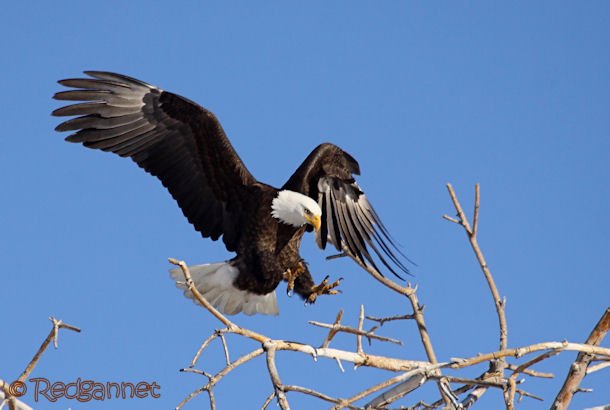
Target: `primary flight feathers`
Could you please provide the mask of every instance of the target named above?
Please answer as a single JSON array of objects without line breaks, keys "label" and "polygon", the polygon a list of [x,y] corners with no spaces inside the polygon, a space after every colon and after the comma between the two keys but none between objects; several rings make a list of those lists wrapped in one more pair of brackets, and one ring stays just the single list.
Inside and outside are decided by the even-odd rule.
[{"label": "primary flight feathers", "polygon": [[[274,309],[264,308],[256,309],[254,304],[245,300],[240,304],[237,295],[265,295],[274,291],[283,278],[306,300],[313,302],[318,294],[337,293],[332,288],[337,285],[315,286],[306,265],[298,252],[302,236],[307,229],[316,231],[316,242],[323,250],[329,241],[340,252],[345,248],[361,262],[378,270],[373,254],[391,273],[408,272],[390,236],[353,176],[359,174],[359,165],[353,157],[333,144],[325,143],[316,147],[279,190],[255,179],[235,151],[214,114],[188,99],[124,75],[98,71],[85,71],[89,78],[66,79],[58,82],[72,90],[55,93],[54,99],[79,102],[54,110],[53,116],[77,116],[58,125],[56,131],[76,131],[65,140],[130,158],[146,171],[159,178],[178,204],[187,219],[202,236],[216,240],[221,237],[227,249],[236,253],[236,257],[227,263],[233,268],[234,275],[224,275],[236,293],[218,301],[214,305],[225,306],[230,302],[230,314],[245,310],[241,306],[248,306],[247,313],[270,313]],[[218,280],[208,284],[202,279],[200,289],[209,293],[211,287],[219,287]]]}]

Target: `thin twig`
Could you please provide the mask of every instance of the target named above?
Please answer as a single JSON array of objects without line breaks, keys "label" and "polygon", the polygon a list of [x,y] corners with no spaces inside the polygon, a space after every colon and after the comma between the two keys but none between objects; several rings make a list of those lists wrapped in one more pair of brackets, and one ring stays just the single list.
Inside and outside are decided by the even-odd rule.
[{"label": "thin twig", "polygon": [[201,345],[197,352],[191,361],[189,368],[190,367],[194,367],[199,359],[201,355],[206,348],[211,342],[212,341],[220,335],[220,331],[215,331],[217,332],[212,333]]},{"label": "thin twig", "polygon": [[267,398],[263,404],[263,405],[261,408],[261,410],[265,410],[271,402],[272,402],[275,397],[275,391],[272,391],[272,392]]},{"label": "thin twig", "polygon": [[453,217],[451,217],[448,215],[444,214],[442,217],[447,220],[456,224],[461,225],[460,221]]},{"label": "thin twig", "polygon": [[[369,331],[371,333],[375,331],[381,327],[387,322],[399,320],[411,320],[415,319],[415,315],[411,314],[406,314],[408,315],[396,315],[391,317],[379,318],[370,316],[366,316],[366,319],[377,322],[378,324],[370,328]],[[370,344],[370,339],[369,341],[369,346]]]},{"label": "thin twig", "polygon": [[460,377],[440,375],[430,375],[430,379],[443,379],[449,383],[456,383],[469,385],[474,386],[482,386],[500,388],[504,388],[507,382],[504,378],[500,377],[491,377],[487,379],[472,379]]},{"label": "thin twig", "polygon": [[[212,376],[205,372],[189,368],[183,370],[183,371],[197,373],[205,375],[209,380],[207,384],[197,389],[191,393],[176,406],[176,410],[179,410],[190,401],[204,391],[211,392],[214,386],[229,373],[241,365],[263,354],[264,352],[263,348],[259,348],[237,359]],[[215,398],[208,393],[211,401]]]},{"label": "thin twig", "polygon": [[[538,401],[543,401],[545,400],[541,397],[528,392],[521,389],[517,389],[517,394],[524,397],[528,397],[534,399]],[[521,398],[521,396],[519,399],[520,402]]]},{"label": "thin twig", "polygon": [[415,315],[411,314],[406,314],[408,315],[397,315],[389,317],[379,318],[372,316],[366,316],[366,319],[373,321],[378,322],[380,326],[382,326],[387,322],[401,320],[410,320],[415,319]]},{"label": "thin twig", "polygon": [[333,325],[329,328],[331,329],[322,344],[323,349],[324,348],[328,347],[330,343],[339,330],[340,329],[336,328],[340,323],[342,319],[343,315],[343,309],[341,309],[338,313],[335,320]]},{"label": "thin twig", "polygon": [[[359,332],[363,332],[364,315],[364,305],[360,305],[360,311],[358,325],[358,330]],[[356,338],[356,349],[358,354],[363,354],[362,341],[362,334],[358,334]],[[365,332],[368,333],[372,333],[370,332]],[[369,341],[370,343],[370,338]]]},{"label": "thin twig", "polygon": [[335,360],[338,366],[340,371],[343,373],[345,373],[345,370],[341,361],[339,358],[335,358]]},{"label": "thin twig", "polygon": [[510,377],[514,379],[521,373],[525,373],[528,368],[542,361],[547,359],[560,353],[560,350],[550,350],[550,351],[543,353],[528,361],[522,364],[515,368],[513,373]]},{"label": "thin twig", "polygon": [[[359,336],[364,336],[368,338],[391,343],[399,345],[402,345],[402,341],[395,339],[387,337],[377,335],[366,331],[362,331],[352,327],[343,325],[336,324],[330,324],[313,321],[307,322],[312,325],[324,328],[331,329],[331,332],[329,332],[329,336],[334,336],[336,333],[341,332],[353,334]],[[326,343],[331,341],[327,337],[327,341],[321,346],[327,347],[328,343]]]},{"label": "thin twig", "polygon": [[222,342],[224,353],[227,366],[228,365],[232,364],[231,363],[229,352],[224,333],[220,333],[220,338]]},{"label": "thin twig", "polygon": [[214,377],[209,373],[205,371],[202,370],[189,367],[187,368],[180,369],[180,372],[188,373],[192,373],[204,376],[210,380]]},{"label": "thin twig", "polygon": [[344,252],[338,255],[326,257],[327,260],[342,257],[350,257],[353,261],[370,274],[373,278],[381,283],[387,287],[402,295],[406,295],[415,291],[411,286],[404,287],[385,277],[375,269],[367,265],[363,264],[360,260],[349,253],[349,249],[344,245]]},{"label": "thin twig", "polygon": [[586,371],[587,376],[588,375],[608,367],[610,367],[610,361],[604,361],[606,362],[599,363],[595,365],[591,366],[588,367]]},{"label": "thin twig", "polygon": [[331,403],[343,406],[341,408],[346,407],[350,409],[360,409],[360,408],[346,404],[342,399],[338,398],[334,398],[332,397],[312,389],[306,388],[301,386],[291,385],[285,385],[284,388],[285,391],[292,391],[301,393],[306,394]]},{"label": "thin twig", "polygon": [[[543,378],[554,378],[554,374],[552,373],[545,372],[541,372],[530,369],[523,369],[520,373],[534,377]],[[507,364],[507,369],[513,371],[514,371],[519,367],[513,364]]]},{"label": "thin twig", "polygon": [[480,206],[480,185],[477,183],[475,186],[475,201],[474,206],[473,219],[472,236],[476,237],[478,229],[479,210]]},{"label": "thin twig", "polygon": [[508,380],[509,384],[507,389],[505,389],[504,394],[505,401],[507,410],[511,410],[514,409],[514,399],[517,392],[516,383],[517,385],[517,377],[529,367],[540,362],[560,353],[560,350],[549,350],[518,366]]}]

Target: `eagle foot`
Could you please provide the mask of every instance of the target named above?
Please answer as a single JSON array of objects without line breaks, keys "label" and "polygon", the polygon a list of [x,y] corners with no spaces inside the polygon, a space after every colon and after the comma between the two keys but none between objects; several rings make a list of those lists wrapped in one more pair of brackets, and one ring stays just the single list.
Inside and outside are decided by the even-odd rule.
[{"label": "eagle foot", "polygon": [[312,287],[311,292],[306,301],[306,304],[314,304],[318,296],[323,295],[335,295],[341,293],[341,291],[335,289],[340,283],[343,279],[342,277],[335,281],[329,284],[328,280],[330,275],[327,275],[322,282],[318,285]]},{"label": "eagle foot", "polygon": [[294,270],[289,268],[283,275],[283,279],[288,282],[287,289],[287,294],[289,297],[293,295],[295,281],[301,273],[305,272],[305,267],[303,262],[299,262]]}]

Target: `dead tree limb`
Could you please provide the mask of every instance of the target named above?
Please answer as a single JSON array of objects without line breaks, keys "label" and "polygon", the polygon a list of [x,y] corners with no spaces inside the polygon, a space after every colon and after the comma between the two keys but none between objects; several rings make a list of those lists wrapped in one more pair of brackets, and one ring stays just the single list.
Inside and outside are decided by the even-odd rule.
[{"label": "dead tree limb", "polygon": [[[587,372],[587,369],[593,358],[589,353],[580,352],[577,356],[576,360],[571,366],[568,375],[551,408],[555,410],[563,410],[568,408],[574,394],[578,389]],[[604,313],[590,334],[585,343],[592,346],[598,346],[602,341],[610,328],[610,307]]]},{"label": "dead tree limb", "polygon": [[[494,279],[486,261],[483,253],[479,246],[477,237],[479,222],[480,198],[480,188],[479,184],[475,184],[475,196],[472,228],[451,184],[447,183],[447,188],[451,199],[457,214],[457,219],[446,215],[442,216],[447,220],[462,226],[464,229],[477,260],[487,282],[494,302],[497,314],[499,326],[499,350],[505,350],[508,346],[508,327],[505,312],[505,301],[501,298]],[[499,372],[503,375],[507,364],[505,358],[501,358],[496,362],[490,363],[490,372]],[[480,386],[477,390],[476,394],[471,395],[469,399],[469,406],[475,403],[487,390],[485,386]],[[507,407],[510,410],[510,406],[508,402],[508,396],[505,395]]]},{"label": "dead tree limb", "polygon": [[[317,348],[302,343],[279,340],[274,340],[264,335],[239,326],[234,323],[210,304],[195,287],[187,265],[182,261],[170,259],[170,263],[179,266],[185,278],[186,286],[200,304],[214,315],[226,328],[215,331],[211,336],[206,339],[191,362],[189,369],[184,370],[201,374],[209,379],[208,383],[187,396],[175,409],[181,409],[185,404],[204,391],[210,396],[210,405],[212,409],[216,408],[212,390],[215,384],[233,369],[261,354],[266,353],[269,372],[274,386],[274,397],[282,409],[290,407],[285,394],[288,391],[308,392],[307,388],[288,388],[280,382],[279,374],[275,365],[275,351],[285,350],[304,353],[316,358],[325,357],[341,362],[341,360],[352,362],[356,366],[363,366],[401,372],[415,369],[426,370],[436,369],[449,363],[444,363],[434,366],[431,362],[406,360],[368,354],[361,352],[353,352],[327,347],[337,331],[345,331],[361,336],[373,338],[371,332],[361,332],[356,329],[339,325],[343,315],[340,311],[333,325],[325,325],[331,329],[321,347]],[[214,376],[202,371],[192,370],[204,350],[212,341],[218,338],[222,340],[227,333],[240,335],[261,343],[263,347],[241,358],[229,363],[229,355],[227,343],[223,342],[227,366]],[[337,403],[345,403],[346,408],[352,408],[351,404],[340,399],[333,399]],[[374,338],[387,339],[374,334]]]},{"label": "dead tree limb", "polygon": [[[417,287],[412,287],[410,283],[405,287],[400,285],[385,277],[373,267],[363,263],[356,257],[350,253],[348,248],[344,245],[342,254],[329,257],[327,259],[339,257],[348,256],[363,269],[369,273],[372,277],[393,291],[404,296],[408,299],[413,311],[412,316],[417,325],[421,341],[429,361],[433,365],[438,363],[438,362],[424,318],[424,308],[420,303],[417,294]],[[447,407],[450,408],[454,407],[450,399],[445,393],[439,382],[439,391]]]},{"label": "dead tree limb", "polygon": [[606,357],[610,357],[610,348],[599,347],[587,344],[573,343],[566,341],[561,342],[544,342],[517,348],[512,348],[478,355],[467,359],[453,358],[449,367],[454,369],[458,369],[482,363],[487,361],[509,357],[519,358],[532,353],[544,350],[573,351],[581,352],[591,354],[597,354]]},{"label": "dead tree limb", "polygon": [[65,323],[50,316],[49,320],[54,324],[48,336],[43,342],[38,350],[28,365],[19,377],[17,381],[24,382],[36,366],[45,351],[50,343],[54,340],[54,345],[57,350],[58,346],[59,329],[66,329],[80,333],[81,329],[71,325]]},{"label": "dead tree limb", "polygon": [[[310,321],[312,325],[328,329],[320,346],[316,347],[304,343],[272,339],[265,335],[237,325],[216,309],[201,295],[194,285],[187,264],[170,258],[170,262],[180,267],[184,275],[186,286],[198,302],[226,327],[217,330],[203,342],[186,371],[202,375],[208,379],[207,383],[192,393],[178,405],[179,409],[203,391],[208,393],[212,410],[216,409],[213,387],[235,368],[261,355],[265,355],[273,392],[265,400],[262,409],[266,409],[274,398],[281,409],[290,409],[288,392],[305,394],[333,404],[333,409],[369,410],[376,408],[385,408],[429,381],[436,383],[442,399],[430,404],[419,402],[409,409],[434,409],[444,405],[445,409],[469,409],[489,389],[502,390],[507,410],[513,410],[515,397],[530,397],[537,400],[541,398],[520,388],[523,379],[520,375],[550,378],[553,374],[537,372],[530,367],[564,351],[576,351],[594,361],[600,361],[591,371],[607,367],[610,362],[610,348],[600,347],[593,343],[545,342],[514,348],[508,348],[508,333],[505,314],[505,303],[501,298],[493,277],[477,241],[477,234],[479,226],[480,188],[476,185],[472,227],[466,216],[452,186],[448,184],[449,193],[457,213],[457,218],[445,215],[444,218],[463,227],[489,287],[496,309],[500,331],[499,350],[463,359],[455,358],[440,363],[437,359],[423,315],[424,309],[417,298],[417,287],[401,285],[383,276],[375,269],[361,262],[346,249],[339,255],[332,256],[327,259],[348,256],[380,283],[392,291],[407,298],[414,313],[383,318],[365,316],[363,305],[360,310],[356,327],[342,323],[343,310],[338,313],[333,323]],[[320,357],[335,360],[343,372],[342,362],[351,362],[355,367],[372,367],[398,373],[349,397],[334,397],[310,388],[283,383],[276,362],[276,351],[289,351],[309,355],[315,360]],[[370,343],[375,340],[399,344],[399,340],[378,335],[374,332],[387,321],[410,319],[416,321],[420,339],[429,360],[410,360],[374,355],[364,351],[361,338],[366,337]],[[194,368],[205,349],[217,338],[222,344],[226,366],[214,375]],[[231,362],[226,334],[234,334],[256,341],[261,347]],[[440,373],[454,371],[478,364],[489,361],[489,369],[480,376],[473,379]],[[339,332],[353,334],[356,339],[355,351],[331,348],[330,344]],[[507,358],[512,357],[517,359],[537,353],[534,357],[520,364],[507,363]],[[364,318],[377,322],[369,331],[364,330]],[[368,401],[360,407],[357,403],[364,399]],[[508,371],[513,371],[509,377],[504,374]],[[462,384],[452,388],[451,384]]]},{"label": "dead tree limb", "polygon": [[447,184],[447,188],[457,213],[458,219],[452,218],[444,215],[445,219],[458,224],[463,227],[468,237],[469,241],[490,289],[495,305],[497,313],[500,330],[500,336],[499,349],[502,350],[506,349],[508,345],[508,330],[505,312],[504,302],[501,297],[490,269],[481,250],[477,239],[480,199],[480,189],[479,184],[475,184],[475,200],[473,222],[472,229],[464,211],[451,184]]}]

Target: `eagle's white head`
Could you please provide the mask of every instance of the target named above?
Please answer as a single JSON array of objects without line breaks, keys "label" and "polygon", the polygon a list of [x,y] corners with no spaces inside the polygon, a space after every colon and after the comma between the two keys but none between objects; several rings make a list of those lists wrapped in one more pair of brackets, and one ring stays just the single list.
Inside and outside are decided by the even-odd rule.
[{"label": "eagle's white head", "polygon": [[295,227],[300,227],[307,223],[313,226],[316,231],[320,228],[322,211],[318,204],[311,198],[305,195],[292,191],[284,190],[279,192],[278,196],[272,201],[272,216],[282,222]]}]

